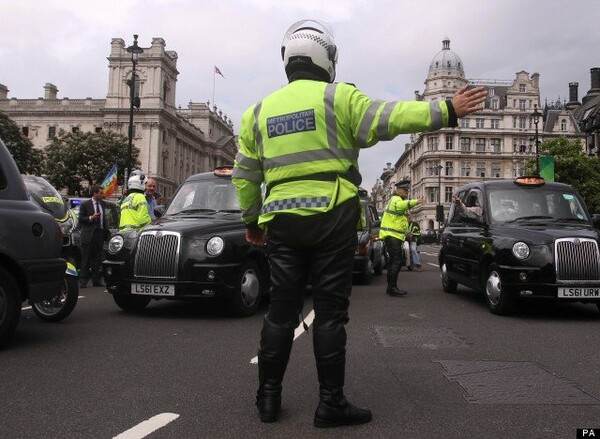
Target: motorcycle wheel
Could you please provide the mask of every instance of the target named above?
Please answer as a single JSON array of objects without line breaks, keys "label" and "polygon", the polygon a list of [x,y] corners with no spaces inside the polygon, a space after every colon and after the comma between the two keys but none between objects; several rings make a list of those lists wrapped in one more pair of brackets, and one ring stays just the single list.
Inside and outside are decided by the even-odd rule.
[{"label": "motorcycle wheel", "polygon": [[73,276],[66,276],[64,282],[64,286],[58,294],[49,300],[35,303],[31,306],[36,315],[43,320],[50,322],[58,322],[69,316],[75,307],[78,299],[79,291],[78,278]]}]

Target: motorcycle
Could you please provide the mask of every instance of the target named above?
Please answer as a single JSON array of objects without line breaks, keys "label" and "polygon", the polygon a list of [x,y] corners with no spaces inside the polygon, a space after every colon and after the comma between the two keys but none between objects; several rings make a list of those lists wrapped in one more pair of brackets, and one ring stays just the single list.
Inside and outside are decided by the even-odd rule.
[{"label": "motorcycle", "polygon": [[67,261],[63,288],[59,293],[49,300],[33,303],[32,308],[35,314],[43,320],[50,322],[58,322],[69,316],[76,306],[79,293],[79,281],[78,266],[81,260],[81,252],[74,242],[73,233],[77,225],[77,219],[73,212],[68,208],[60,194],[51,184],[42,177],[27,175],[23,175],[23,180],[32,200],[38,204],[41,208],[54,216],[62,232],[63,238],[62,258]]}]

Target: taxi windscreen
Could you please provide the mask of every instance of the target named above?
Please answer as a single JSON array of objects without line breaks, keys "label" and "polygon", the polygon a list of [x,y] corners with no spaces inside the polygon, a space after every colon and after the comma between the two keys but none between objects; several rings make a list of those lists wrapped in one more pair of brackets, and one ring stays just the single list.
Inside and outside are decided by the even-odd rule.
[{"label": "taxi windscreen", "polygon": [[190,181],[183,184],[177,192],[166,213],[168,215],[173,215],[181,213],[195,213],[224,211],[227,212],[241,212],[237,198],[235,188],[229,179],[213,179],[209,180],[202,180]]},{"label": "taxi windscreen", "polygon": [[544,186],[533,188],[524,188],[516,186],[510,189],[489,189],[488,194],[491,219],[495,222],[511,222],[533,220],[564,221],[589,221],[586,210],[575,193],[558,188]]}]

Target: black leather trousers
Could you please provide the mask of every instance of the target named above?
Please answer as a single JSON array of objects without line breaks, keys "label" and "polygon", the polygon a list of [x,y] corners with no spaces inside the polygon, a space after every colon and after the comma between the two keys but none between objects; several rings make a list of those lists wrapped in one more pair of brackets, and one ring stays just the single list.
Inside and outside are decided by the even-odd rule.
[{"label": "black leather trousers", "polygon": [[[267,232],[267,240],[271,278],[271,299],[261,338],[259,353],[259,367],[262,358],[266,357],[287,363],[292,341],[288,331],[297,326],[302,308],[307,285],[311,285],[315,316],[313,330],[313,347],[320,381],[343,387],[346,344],[345,325],[348,321],[348,308],[352,285],[353,260],[357,244],[356,226],[360,215],[358,201],[354,198],[328,213],[310,217],[280,216],[272,221]],[[264,373],[266,369],[258,367],[262,370],[261,380],[270,379]],[[281,364],[274,370],[285,371],[285,366]],[[274,378],[282,378],[281,374]]]},{"label": "black leather trousers", "polygon": [[389,261],[387,269],[387,283],[388,289],[397,286],[397,281],[399,273],[403,263],[403,241],[395,238],[387,236],[384,240],[389,257]]}]

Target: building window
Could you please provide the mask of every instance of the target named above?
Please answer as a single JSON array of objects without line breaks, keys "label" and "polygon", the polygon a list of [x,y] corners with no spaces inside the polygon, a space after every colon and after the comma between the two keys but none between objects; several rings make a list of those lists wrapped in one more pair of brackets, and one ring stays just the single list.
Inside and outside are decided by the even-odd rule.
[{"label": "building window", "polygon": [[453,163],[452,161],[449,161],[445,162],[445,176],[449,176],[449,177],[453,176]]},{"label": "building window", "polygon": [[449,135],[446,135],[445,142],[445,146],[446,150],[453,150],[453,136]]},{"label": "building window", "polygon": [[469,177],[471,174],[471,163],[469,162],[462,162],[461,165],[461,176],[464,177]]},{"label": "building window", "polygon": [[519,92],[523,93],[526,92],[526,85],[524,84],[519,84]]},{"label": "building window", "polygon": [[566,131],[567,127],[567,124],[566,119],[562,119],[561,122],[561,131]]},{"label": "building window", "polygon": [[526,100],[519,100],[519,109],[523,111],[526,110]]},{"label": "building window", "polygon": [[24,126],[21,128],[22,134],[25,137],[29,137],[29,128],[28,126]]},{"label": "building window", "polygon": [[516,130],[517,126],[517,117],[513,116],[513,128],[515,128]]},{"label": "building window", "polygon": [[475,149],[476,153],[485,153],[485,138],[479,138],[475,139]]},{"label": "building window", "polygon": [[80,128],[76,126],[74,126],[71,128],[71,132],[73,133],[77,133],[80,132]]},{"label": "building window", "polygon": [[97,133],[101,133],[102,131],[102,127],[95,127],[95,132]]},{"label": "building window", "polygon": [[522,116],[520,117],[519,118],[519,128],[522,129],[526,129],[527,127],[527,118]]},{"label": "building window", "polygon": [[495,138],[494,139],[490,139],[490,147],[492,152],[495,153],[501,153],[501,139]]},{"label": "building window", "polygon": [[131,127],[132,129],[132,138],[136,138],[137,134],[137,129],[135,128],[137,128],[135,124]]},{"label": "building window", "polygon": [[516,161],[518,162],[513,163],[513,178],[515,178],[524,175],[524,172],[525,166],[523,162]]},{"label": "building window", "polygon": [[48,139],[53,139],[55,136],[56,138],[56,126],[49,126],[48,129]]},{"label": "building window", "polygon": [[494,88],[490,88],[489,90],[488,88],[488,95],[491,96],[495,96],[495,90]]},{"label": "building window", "polygon": [[428,151],[437,151],[438,149],[439,138],[437,136],[435,137],[428,137],[427,141],[428,145]]},{"label": "building window", "polygon": [[451,187],[446,186],[445,189],[444,203],[448,203],[452,202],[452,198],[454,191],[453,192],[453,187],[449,186]]},{"label": "building window", "polygon": [[498,162],[492,162],[491,167],[491,176],[494,177],[499,178],[501,173],[501,164]]},{"label": "building window", "polygon": [[436,187],[427,187],[426,189],[426,193],[427,201],[430,203],[435,203],[437,202],[437,198],[438,188]]},{"label": "building window", "polygon": [[480,128],[478,129],[484,128],[484,125],[485,119],[481,118],[476,118],[476,128]]},{"label": "building window", "polygon": [[468,118],[464,118],[460,119],[460,124],[461,128],[469,128],[470,123],[470,119]]},{"label": "building window", "polygon": [[494,110],[498,110],[499,106],[499,101],[497,99],[493,99],[491,102],[491,108]]},{"label": "building window", "polygon": [[494,129],[499,129],[500,127],[500,120],[498,119],[491,119],[491,128]]},{"label": "building window", "polygon": [[485,178],[486,174],[486,163],[484,162],[477,162],[476,165],[476,176],[483,178]]},{"label": "building window", "polygon": [[470,138],[462,137],[461,137],[460,141],[461,151],[466,153],[470,152],[470,148],[471,140]]}]

